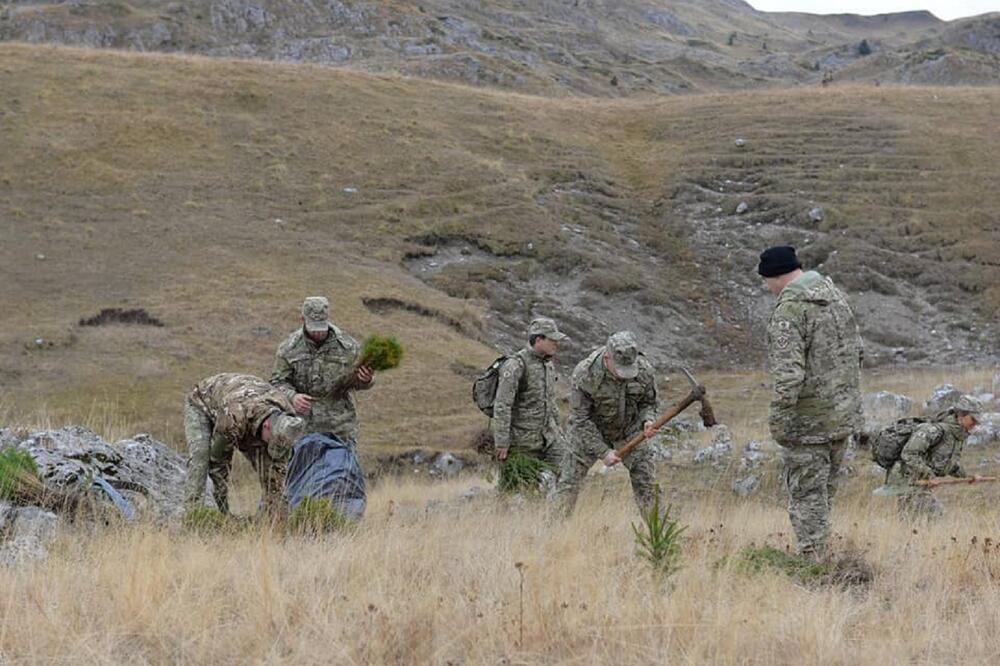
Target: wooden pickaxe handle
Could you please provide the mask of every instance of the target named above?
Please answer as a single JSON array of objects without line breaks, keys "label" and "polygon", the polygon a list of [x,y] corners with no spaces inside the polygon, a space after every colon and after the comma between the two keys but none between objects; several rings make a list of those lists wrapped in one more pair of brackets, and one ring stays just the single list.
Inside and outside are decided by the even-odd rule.
[{"label": "wooden pickaxe handle", "polygon": [[968,485],[973,483],[986,482],[996,482],[999,477],[991,476],[974,476],[972,477],[941,477],[916,481],[916,485],[924,487],[934,487],[942,485]]},{"label": "wooden pickaxe handle", "polygon": [[[704,387],[700,386],[696,386],[686,397],[658,417],[653,423],[654,429],[658,429],[674,418],[695,402],[703,401],[706,393]],[[618,449],[616,451],[619,458],[622,458],[642,442],[646,439],[644,432],[639,432]]]}]

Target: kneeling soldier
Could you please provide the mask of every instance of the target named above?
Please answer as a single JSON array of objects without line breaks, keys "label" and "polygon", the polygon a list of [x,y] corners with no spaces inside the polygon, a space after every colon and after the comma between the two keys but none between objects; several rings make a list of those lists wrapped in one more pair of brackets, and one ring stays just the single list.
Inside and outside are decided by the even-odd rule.
[{"label": "kneeling soldier", "polygon": [[659,493],[655,478],[655,464],[649,446],[636,447],[620,461],[614,448],[641,431],[651,438],[656,432],[652,425],[656,417],[657,393],[652,365],[639,353],[636,338],[629,330],[610,335],[606,345],[598,348],[576,366],[571,381],[569,429],[570,438],[555,496],[567,514],[573,511],[582,483],[593,463],[600,458],[609,467],[622,461],[628,470],[635,499],[641,510],[648,510]]},{"label": "kneeling soldier", "polygon": [[899,476],[906,487],[899,497],[899,508],[902,513],[910,516],[934,518],[943,516],[943,506],[928,487],[915,485],[917,481],[943,476],[967,477],[961,466],[961,457],[968,434],[977,424],[982,412],[982,404],[971,396],[962,396],[953,407],[938,414],[929,422],[923,423],[916,427],[900,454],[900,461],[897,466]]},{"label": "kneeling soldier", "polygon": [[294,442],[305,430],[303,419],[296,417],[291,403],[285,395],[260,378],[248,375],[226,373],[210,377],[197,384],[187,398],[185,406],[185,432],[189,451],[188,470],[185,491],[185,504],[190,507],[201,503],[207,476],[213,480],[215,501],[220,511],[229,514],[228,481],[234,450],[238,449],[249,461],[257,473],[261,486],[263,507],[268,513],[281,512],[285,467]]}]

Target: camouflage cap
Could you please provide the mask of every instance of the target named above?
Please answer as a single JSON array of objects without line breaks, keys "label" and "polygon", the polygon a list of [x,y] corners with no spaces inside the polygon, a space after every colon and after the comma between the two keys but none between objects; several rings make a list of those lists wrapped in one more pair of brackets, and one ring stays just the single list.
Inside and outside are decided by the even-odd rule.
[{"label": "camouflage cap", "polygon": [[629,331],[620,331],[613,334],[608,338],[606,346],[614,374],[623,379],[633,379],[639,374],[638,355],[638,343],[633,333]]},{"label": "camouflage cap", "polygon": [[285,459],[290,453],[294,444],[305,432],[306,423],[304,419],[288,414],[277,411],[270,416],[271,438],[268,444],[268,454],[275,459]]},{"label": "camouflage cap", "polygon": [[532,320],[528,328],[527,332],[529,336],[534,335],[541,335],[549,339],[560,341],[566,339],[568,336],[558,330],[557,326],[554,320],[546,317],[539,317]]},{"label": "camouflage cap", "polygon": [[326,331],[329,327],[329,302],[327,298],[318,296],[312,296],[306,298],[303,303],[302,312],[305,328],[309,333],[317,333]]},{"label": "camouflage cap", "polygon": [[970,414],[977,418],[982,414],[983,408],[982,403],[977,399],[971,396],[963,394],[954,404],[954,410]]}]

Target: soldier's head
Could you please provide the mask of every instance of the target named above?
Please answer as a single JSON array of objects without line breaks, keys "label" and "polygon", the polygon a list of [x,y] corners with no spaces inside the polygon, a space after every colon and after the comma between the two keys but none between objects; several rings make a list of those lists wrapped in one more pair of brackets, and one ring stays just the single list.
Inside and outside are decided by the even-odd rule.
[{"label": "soldier's head", "polygon": [[802,275],[802,267],[797,257],[795,248],[790,246],[774,246],[761,253],[757,271],[764,279],[769,289],[773,294],[778,295],[791,282]]},{"label": "soldier's head", "polygon": [[554,320],[544,317],[539,317],[532,320],[527,329],[529,345],[539,356],[548,357],[554,356],[558,347],[558,343],[567,338],[565,334],[559,331]]},{"label": "soldier's head", "polygon": [[284,459],[291,452],[293,444],[305,433],[305,421],[301,418],[275,409],[261,425],[260,439],[267,444],[268,454],[274,459]]},{"label": "soldier's head", "polygon": [[603,363],[610,373],[618,380],[626,380],[633,379],[638,376],[639,370],[638,358],[639,353],[637,340],[631,331],[621,331],[613,334],[608,338],[603,356]]},{"label": "soldier's head", "polygon": [[302,307],[302,320],[305,332],[313,341],[322,342],[327,338],[329,333],[329,302],[327,298],[318,296],[305,297]]},{"label": "soldier's head", "polygon": [[975,428],[980,421],[983,409],[981,402],[969,395],[962,395],[956,402],[953,408],[956,414],[957,419],[960,425],[968,432]]}]

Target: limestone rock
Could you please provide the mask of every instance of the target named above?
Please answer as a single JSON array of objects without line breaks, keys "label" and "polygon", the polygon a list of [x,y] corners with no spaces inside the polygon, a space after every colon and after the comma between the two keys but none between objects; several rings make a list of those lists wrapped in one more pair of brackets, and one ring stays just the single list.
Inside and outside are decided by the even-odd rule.
[{"label": "limestone rock", "polygon": [[934,388],[931,395],[925,403],[928,412],[934,414],[949,408],[962,396],[962,392],[957,389],[953,384],[944,384]]},{"label": "limestone rock", "polygon": [[867,394],[863,398],[863,404],[867,427],[872,430],[884,427],[910,413],[915,404],[912,398],[904,395],[884,390]]}]

